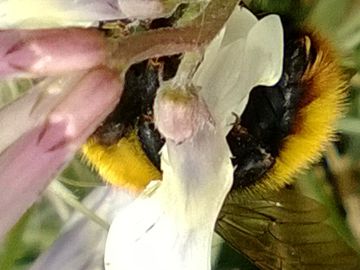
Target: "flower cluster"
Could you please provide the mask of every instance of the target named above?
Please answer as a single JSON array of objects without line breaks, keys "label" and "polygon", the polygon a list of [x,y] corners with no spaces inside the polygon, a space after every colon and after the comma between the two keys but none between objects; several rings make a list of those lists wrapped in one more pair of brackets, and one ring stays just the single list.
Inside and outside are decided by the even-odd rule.
[{"label": "flower cluster", "polygon": [[[282,71],[283,40],[282,27],[278,16],[271,15],[259,20],[245,8],[235,7],[236,1],[231,1],[226,5],[219,0],[210,2],[209,6],[222,7],[228,14],[222,17],[226,24],[206,49],[204,59],[192,78],[187,83],[192,89],[176,92],[182,82],[180,73],[175,77],[171,85],[160,90],[155,102],[156,124],[167,140],[162,152],[163,181],[148,188],[143,195],[127,206],[121,208],[111,227],[106,246],[105,259],[106,269],[210,269],[209,253],[215,222],[224,199],[232,183],[231,154],[225,138],[231,127],[233,113],[240,115],[246,104],[248,93],[256,85],[272,85],[276,83]],[[4,30],[0,32],[0,77],[30,76],[31,77],[48,77],[24,95],[0,110],[0,125],[3,131],[0,146],[0,239],[35,200],[54,175],[60,170],[117,104],[122,93],[123,73],[117,74],[112,67],[123,66],[115,62],[123,55],[130,55],[131,39],[124,39],[120,43],[130,51],[116,51],[110,62],[108,49],[114,50],[114,43],[109,44],[101,33],[92,29],[75,28],[37,30]],[[54,19],[67,7],[79,3],[71,9],[81,22],[128,17],[151,18],[165,14],[176,5],[154,0],[148,1],[60,1],[52,0]],[[62,260],[68,260],[69,252],[61,253],[62,244],[57,244],[56,254],[53,261],[43,259],[34,269],[49,269]],[[0,6],[8,25],[16,24],[20,18],[9,20],[11,13],[18,8],[19,1],[3,1]],[[184,30],[180,40],[189,40],[189,45],[181,48],[165,44],[166,49],[175,53],[203,46],[193,42],[195,34],[191,35]],[[210,40],[213,28],[212,20],[201,22]],[[180,135],[176,133],[174,121],[181,121],[186,133]],[[137,54],[125,66],[145,55],[144,51],[134,50]],[[145,15],[144,3],[151,13]],[[167,31],[155,33],[166,37]],[[187,29],[197,29],[196,23]],[[76,240],[82,243],[79,234]],[[155,52],[146,58],[159,54]],[[118,196],[125,196],[120,190]],[[142,35],[135,37],[141,41]]]}]

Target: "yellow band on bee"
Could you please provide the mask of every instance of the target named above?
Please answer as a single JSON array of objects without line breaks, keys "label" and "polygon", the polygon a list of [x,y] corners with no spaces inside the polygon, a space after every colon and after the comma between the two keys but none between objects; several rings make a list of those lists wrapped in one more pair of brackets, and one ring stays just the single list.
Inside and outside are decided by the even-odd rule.
[{"label": "yellow band on bee", "polygon": [[116,144],[108,146],[97,143],[95,139],[91,138],[82,148],[84,158],[89,165],[96,170],[105,181],[115,186],[119,186],[127,188],[133,191],[138,192],[145,188],[148,183],[152,180],[156,180],[161,179],[161,174],[146,156],[136,135],[135,130],[126,137],[121,138]]}]

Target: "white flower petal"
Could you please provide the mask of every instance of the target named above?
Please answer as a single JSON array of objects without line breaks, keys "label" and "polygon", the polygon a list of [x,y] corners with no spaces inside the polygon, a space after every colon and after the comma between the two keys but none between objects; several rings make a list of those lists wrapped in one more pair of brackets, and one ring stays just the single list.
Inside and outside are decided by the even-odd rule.
[{"label": "white flower petal", "polygon": [[[245,39],[240,39],[230,44],[225,47],[221,48],[211,66],[208,70],[207,74],[201,77],[201,81],[194,81],[201,86],[200,94],[204,99],[214,119],[216,124],[225,126],[224,116],[229,113],[223,110],[230,111],[230,116],[235,106],[229,107],[228,104],[228,98],[236,98],[236,103],[234,104],[240,103],[243,97],[246,96],[251,89],[241,88],[241,86],[237,84],[244,61],[244,55]],[[236,96],[229,95],[236,93]]]},{"label": "white flower petal", "polygon": [[105,263],[107,270],[127,269],[132,270],[149,269],[163,270],[167,269],[182,270],[199,270],[210,269],[211,244],[215,223],[223,201],[232,183],[232,176],[233,170],[230,160],[230,153],[223,133],[208,126],[196,134],[194,138],[179,145],[169,142],[162,152],[163,181],[152,197],[139,199],[136,203],[116,218],[110,229],[106,246]]},{"label": "white flower petal", "polygon": [[211,69],[212,65],[218,54],[222,44],[223,39],[225,32],[225,28],[223,28],[217,35],[214,39],[208,46],[204,54],[204,58],[201,64],[198,68],[197,71],[194,75],[194,79],[192,79],[196,82],[201,81],[207,81],[209,72],[209,69]]},{"label": "white flower petal", "polygon": [[[63,269],[80,270],[85,269],[98,270],[102,270],[104,262],[103,259],[106,236],[108,231],[79,212],[76,212],[66,224],[62,233],[49,250],[44,253],[40,256],[29,270],[54,270]],[[100,217],[111,224],[113,220],[116,212],[125,207],[135,198],[126,192],[110,187],[99,187],[93,191],[83,200],[83,204],[88,208],[92,210]]]},{"label": "white flower petal", "polygon": [[256,24],[258,20],[255,15],[251,13],[248,9],[244,8],[236,8],[233,13],[229,18],[227,25],[225,35],[222,44],[223,47],[236,40],[242,38],[246,38],[251,28]]},{"label": "white flower petal", "polygon": [[283,30],[280,18],[276,15],[270,15],[263,18],[253,27],[249,33],[245,51],[245,62],[242,71],[252,75],[247,77],[248,81],[248,85],[252,87],[256,85],[263,85],[270,86],[275,84],[280,78],[282,73],[283,51]]},{"label": "white flower petal", "polygon": [[[281,22],[278,16],[274,15],[267,16],[254,24],[255,17],[246,9],[242,8],[235,10],[227,25],[230,30],[224,34],[223,44],[227,44],[218,50],[216,57],[208,56],[211,62],[205,58],[203,65],[194,76],[194,84],[201,86],[201,94],[211,111],[216,123],[229,127],[230,123],[234,122],[233,112],[240,116],[245,106],[239,106],[247,96],[252,88],[259,84],[270,85],[275,84],[280,78],[282,71],[283,49],[283,34]],[[239,38],[231,43],[226,42],[235,38],[236,30],[237,26],[239,29],[243,28],[243,34],[238,34]]]}]

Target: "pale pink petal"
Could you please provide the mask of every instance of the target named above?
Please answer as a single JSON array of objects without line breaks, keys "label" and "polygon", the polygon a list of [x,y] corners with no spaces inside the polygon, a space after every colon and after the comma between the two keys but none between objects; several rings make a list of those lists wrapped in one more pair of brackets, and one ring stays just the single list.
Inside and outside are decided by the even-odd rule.
[{"label": "pale pink petal", "polygon": [[[45,79],[30,89],[23,95],[14,102],[8,104],[0,110],[0,128],[1,132],[0,149],[0,153],[6,149],[11,144],[29,130],[43,121],[54,107],[61,102],[65,96],[69,94],[74,86],[87,72],[74,72],[66,76],[59,76]],[[20,123],[15,125],[14,123]]]},{"label": "pale pink petal", "polygon": [[0,77],[24,75],[35,76],[52,75],[67,72],[70,70],[76,70],[87,69],[98,65],[104,62],[105,57],[104,40],[101,33],[92,29],[70,28],[66,29],[28,30],[10,30],[0,31]]},{"label": "pale pink petal", "polygon": [[[47,119],[25,134],[5,150],[0,156],[0,239],[40,195],[51,179],[67,162],[106,116],[114,107],[117,103],[121,92],[121,86],[114,73],[106,69],[95,69],[84,76],[65,99],[50,113]],[[14,125],[21,125],[21,123],[14,123]]]},{"label": "pale pink petal", "polygon": [[[55,242],[49,250],[44,253],[38,258],[33,266],[28,270],[55,270],[62,269],[81,270],[85,269],[94,270],[102,270],[104,266],[104,256],[105,242],[107,234],[107,230],[79,212],[75,212],[65,226],[60,236]],[[82,202],[86,207],[90,209],[106,222],[111,223],[116,213],[125,207],[135,199],[134,196],[123,190],[108,186],[106,187],[97,188],[88,195]]]}]

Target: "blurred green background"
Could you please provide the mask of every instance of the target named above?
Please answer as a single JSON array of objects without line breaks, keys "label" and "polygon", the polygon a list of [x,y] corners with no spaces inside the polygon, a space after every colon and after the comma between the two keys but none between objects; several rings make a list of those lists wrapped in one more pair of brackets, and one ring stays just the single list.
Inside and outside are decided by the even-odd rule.
[{"label": "blurred green background", "polygon": [[[344,119],[339,122],[339,141],[327,150],[322,161],[316,164],[306,173],[300,176],[300,184],[307,193],[324,203],[329,210],[331,220],[338,231],[349,241],[356,241],[360,243],[360,116],[360,0],[254,0],[245,2],[254,10],[258,10],[290,16],[300,21],[305,21],[313,26],[333,43],[342,56],[342,64],[351,76],[348,113]],[[40,253],[45,251],[57,237],[61,229],[73,211],[80,211],[82,207],[68,197],[74,195],[79,201],[95,186],[104,185],[81,161],[77,156],[62,175],[56,179],[67,189],[59,195],[55,187],[50,187],[45,193],[42,200],[34,205],[19,222],[8,235],[6,241],[0,245],[0,270],[14,270],[27,269]],[[214,269],[258,269],[246,260],[233,251],[230,247],[224,245],[218,238],[214,246]],[[22,80],[18,82],[8,81],[1,83],[0,102],[4,104],[13,99],[31,86],[33,82],[29,80]]]}]

